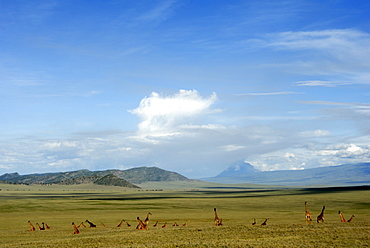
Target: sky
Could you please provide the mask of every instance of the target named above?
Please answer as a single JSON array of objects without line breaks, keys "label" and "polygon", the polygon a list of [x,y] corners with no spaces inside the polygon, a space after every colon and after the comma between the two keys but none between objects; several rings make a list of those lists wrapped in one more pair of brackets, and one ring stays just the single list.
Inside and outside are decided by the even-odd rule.
[{"label": "sky", "polygon": [[197,1],[193,0],[38,0],[0,0],[0,174],[16,172],[24,174],[79,170],[127,169],[142,166],[154,166],[179,173],[190,178],[201,178],[215,176],[233,164],[244,160],[262,171],[281,170],[294,170],[370,161],[370,2],[366,0],[351,1],[341,0],[264,0]]}]

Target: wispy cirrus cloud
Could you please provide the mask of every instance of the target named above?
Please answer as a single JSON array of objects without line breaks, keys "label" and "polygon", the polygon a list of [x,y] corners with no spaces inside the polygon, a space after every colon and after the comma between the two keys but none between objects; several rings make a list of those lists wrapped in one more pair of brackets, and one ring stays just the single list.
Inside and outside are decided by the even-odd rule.
[{"label": "wispy cirrus cloud", "polygon": [[151,9],[143,13],[134,19],[137,21],[142,22],[159,22],[167,19],[172,13],[175,7],[175,4],[179,1],[173,0],[168,0],[160,2],[158,5],[155,6]]},{"label": "wispy cirrus cloud", "polygon": [[[12,4],[6,3],[2,4],[2,12],[0,15],[0,19],[3,18],[8,20],[7,25],[11,24],[26,23],[28,24],[33,23],[39,23],[43,21],[52,15],[55,11],[55,7],[58,6],[58,2],[54,0],[46,1],[42,0],[42,1],[33,2],[25,1],[14,1],[10,3]],[[5,25],[0,22],[0,27]],[[16,11],[11,8],[16,7]]]},{"label": "wispy cirrus cloud", "polygon": [[313,80],[308,80],[306,81],[298,81],[294,83],[295,85],[300,86],[316,86],[333,87],[345,85],[349,85],[353,83],[348,82],[338,81],[331,81]]},{"label": "wispy cirrus cloud", "polygon": [[307,137],[322,137],[327,136],[331,134],[331,132],[326,130],[316,130],[312,131],[306,131],[299,133],[300,136]]},{"label": "wispy cirrus cloud", "polygon": [[[267,46],[275,47],[281,49],[293,50],[312,49],[330,52],[340,58],[344,58],[347,54],[355,54],[359,55],[359,58],[365,58],[366,54],[370,53],[367,49],[370,44],[370,34],[360,31],[352,29],[333,29],[329,30],[309,31],[293,32],[291,31],[267,35],[271,38]],[[343,50],[343,48],[347,48],[347,50]]]},{"label": "wispy cirrus cloud", "polygon": [[370,103],[343,102],[319,101],[299,101],[299,103],[306,104],[323,105],[332,106],[332,108],[322,109],[321,111],[324,116],[333,118],[335,120],[345,119],[352,122],[356,122],[360,126],[364,126],[366,131],[369,123],[370,109]]},{"label": "wispy cirrus cloud", "polygon": [[317,86],[334,87],[351,84],[369,84],[370,82],[368,75],[370,68],[368,61],[370,54],[370,34],[366,32],[354,29],[329,29],[324,30],[293,32],[294,31],[268,34],[262,39],[265,43],[263,46],[267,48],[272,48],[278,51],[285,51],[300,52],[302,56],[306,56],[307,60],[303,63],[299,60],[294,67],[293,63],[289,68],[297,67],[296,71],[308,75],[315,75],[316,79],[320,75],[325,76],[325,80],[316,80],[318,79],[300,81],[294,82],[298,86]]},{"label": "wispy cirrus cloud", "polygon": [[365,103],[347,102],[342,102],[324,101],[299,101],[300,103],[307,104],[324,105],[330,105],[345,106],[349,106],[359,108],[370,108],[370,103]]},{"label": "wispy cirrus cloud", "polygon": [[222,146],[221,148],[225,150],[226,151],[230,152],[231,151],[235,151],[245,148],[245,146],[240,145],[236,145],[232,144],[230,145]]},{"label": "wispy cirrus cloud", "polygon": [[80,92],[69,92],[71,91],[55,93],[48,94],[48,93],[42,94],[38,94],[26,95],[29,97],[46,97],[44,98],[51,97],[93,97],[93,96],[101,94],[101,92],[100,91],[90,90],[92,91]]},{"label": "wispy cirrus cloud", "polygon": [[253,93],[243,93],[237,94],[235,95],[242,96],[267,96],[278,95],[282,95],[299,94],[305,94],[302,92],[297,92],[288,91],[284,92],[269,92]]}]

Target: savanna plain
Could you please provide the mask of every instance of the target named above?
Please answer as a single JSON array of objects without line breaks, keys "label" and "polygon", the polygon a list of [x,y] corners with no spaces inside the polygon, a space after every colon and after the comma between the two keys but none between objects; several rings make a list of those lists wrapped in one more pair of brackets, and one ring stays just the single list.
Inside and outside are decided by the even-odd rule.
[{"label": "savanna plain", "polygon": [[[42,186],[12,185],[2,184],[0,188],[0,247],[368,247],[370,243],[370,191],[368,186],[356,187],[314,188],[288,188],[249,186],[222,186],[202,187],[183,189],[160,188],[160,185],[151,185],[147,188],[137,189],[91,185],[60,186],[54,185]],[[144,221],[149,211],[151,215],[148,230],[136,230],[137,217]],[[36,223],[46,223],[51,229],[30,231],[29,220],[37,228]],[[305,220],[305,201],[314,220],[308,225]],[[316,218],[320,213],[323,206],[325,206],[325,223],[316,223]],[[214,207],[222,220],[223,226],[214,226]],[[355,216],[351,222],[341,222],[337,211],[341,211],[347,220],[353,215]],[[80,234],[74,234],[72,222],[78,225],[83,222],[87,227],[79,227]],[[86,220],[93,222],[98,227],[90,228]],[[266,226],[260,224],[268,218]],[[116,227],[124,219],[123,226]],[[255,219],[258,224],[252,225]],[[180,226],[172,226],[175,222]],[[157,227],[152,226],[158,221]]]}]

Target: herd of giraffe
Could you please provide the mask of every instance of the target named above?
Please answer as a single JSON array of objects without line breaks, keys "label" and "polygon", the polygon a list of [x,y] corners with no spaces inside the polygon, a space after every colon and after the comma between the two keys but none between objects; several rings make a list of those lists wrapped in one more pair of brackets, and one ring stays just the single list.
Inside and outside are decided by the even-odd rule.
[{"label": "herd of giraffe", "polygon": [[[38,222],[37,224],[36,222],[37,229],[39,230],[43,230],[50,229],[50,225],[49,227],[45,222],[40,223],[43,225],[41,227]],[[29,221],[28,220],[28,225],[29,223],[30,227],[29,231],[36,231],[36,229],[34,225]]]},{"label": "herd of giraffe", "polygon": [[[138,216],[137,219],[138,223],[136,227],[137,230],[147,230],[149,227],[149,219],[150,215],[153,215],[149,212],[148,212],[146,217],[143,222]],[[78,234],[80,233],[79,228],[83,227],[87,228],[86,227],[83,222],[78,226],[77,227],[73,221],[72,224],[74,230],[73,234]],[[131,224],[124,220],[121,220],[117,226],[118,227],[120,227],[124,224],[122,223],[126,223],[127,227],[131,227]],[[93,228],[98,226],[88,220],[84,221],[87,222],[90,226],[88,227]],[[167,222],[165,222],[162,226],[162,228],[165,228],[167,226]],[[153,227],[157,227],[158,225],[158,221],[156,221],[156,222],[153,226]],[[176,221],[172,226],[179,226]],[[182,225],[183,226],[187,226],[187,221]],[[103,226],[105,227],[106,226],[102,223]]]},{"label": "herd of giraffe", "polygon": [[[149,219],[152,214],[148,212],[143,222],[138,216],[137,219],[138,223],[136,227],[137,230],[147,230],[149,227]],[[31,221],[27,221],[30,226],[29,231],[44,230],[51,228],[45,222],[41,222],[42,226],[38,225],[40,224],[36,222],[37,230]],[[312,222],[312,218],[311,214],[308,209],[308,202],[305,202],[305,215],[306,223],[310,224]],[[214,210],[214,220],[215,226],[223,226],[222,219],[223,218],[219,218],[216,207]],[[78,226],[72,221],[72,226],[74,231],[73,234],[79,234],[80,232],[79,228],[87,227],[82,221]],[[316,218],[317,223],[324,222],[324,216],[325,206],[323,206],[321,212]],[[355,216],[353,215],[346,221],[341,211],[338,212],[341,222],[351,222]],[[128,228],[132,226],[126,220],[121,220],[117,226],[117,227],[121,227],[125,222]],[[87,219],[85,223],[87,223],[90,228],[94,228],[98,226]],[[268,218],[266,218],[261,225],[267,225]],[[167,221],[162,225],[162,229],[163,228],[167,227]],[[153,227],[158,227],[158,222],[157,220]],[[180,225],[178,225],[176,221],[172,226],[176,227]],[[256,225],[257,223],[255,218],[252,225]],[[187,221],[182,225],[183,226],[187,226]],[[106,227],[105,226],[102,222],[102,226]]]},{"label": "herd of giraffe", "polygon": [[[310,224],[312,220],[312,217],[308,209],[308,202],[305,202],[305,211],[306,223]],[[317,217],[316,221],[318,222],[316,223],[324,222],[324,216],[325,206],[323,206],[321,212]],[[338,212],[341,222],[351,222],[352,220],[355,216],[353,215],[347,220],[345,220],[341,211],[338,211]]]}]

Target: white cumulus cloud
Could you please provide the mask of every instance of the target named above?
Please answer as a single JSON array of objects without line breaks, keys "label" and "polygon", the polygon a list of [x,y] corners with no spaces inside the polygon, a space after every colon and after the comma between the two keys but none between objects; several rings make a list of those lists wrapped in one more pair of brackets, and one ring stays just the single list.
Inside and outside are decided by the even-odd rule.
[{"label": "white cumulus cloud", "polygon": [[194,117],[211,112],[210,106],[218,99],[215,93],[207,98],[203,98],[197,90],[182,90],[172,95],[161,95],[153,91],[150,96],[142,99],[137,109],[129,110],[129,112],[138,116],[141,120],[138,126],[140,132],[148,132],[152,133],[173,131],[174,128],[180,125],[188,124]]},{"label": "white cumulus cloud", "polygon": [[358,146],[354,144],[348,144],[344,145],[340,145],[329,147],[327,147],[321,151],[321,155],[327,156],[328,155],[344,158],[368,157],[370,155],[369,152],[369,148],[365,147]]}]

